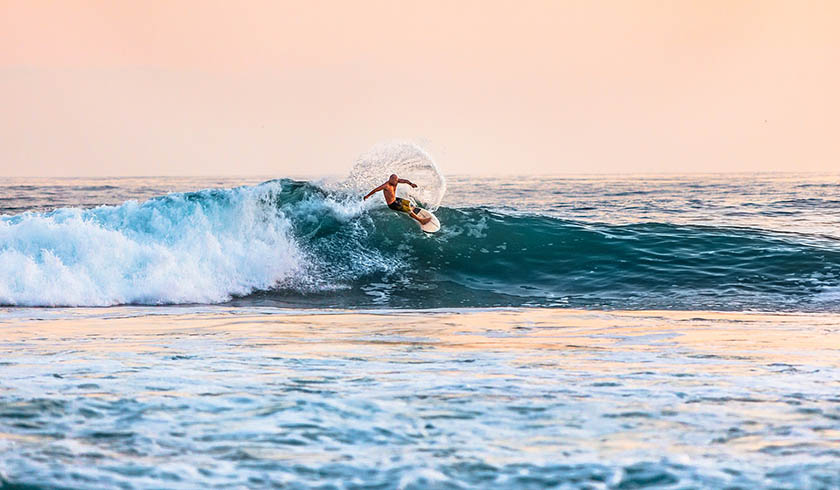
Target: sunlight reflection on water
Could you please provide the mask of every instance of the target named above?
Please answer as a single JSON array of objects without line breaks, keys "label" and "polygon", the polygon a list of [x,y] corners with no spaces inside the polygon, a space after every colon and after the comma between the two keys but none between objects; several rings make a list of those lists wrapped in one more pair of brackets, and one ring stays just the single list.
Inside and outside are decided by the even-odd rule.
[{"label": "sunlight reflection on water", "polygon": [[823,314],[749,314],[702,312],[597,312],[539,309],[331,313],[212,308],[110,308],[65,310],[17,310],[3,322],[0,346],[0,475],[10,482],[41,485],[193,488],[199,485],[315,485],[405,487],[520,487],[558,485],[616,488],[669,485],[804,488],[827,488],[840,484],[840,382],[840,317]]}]

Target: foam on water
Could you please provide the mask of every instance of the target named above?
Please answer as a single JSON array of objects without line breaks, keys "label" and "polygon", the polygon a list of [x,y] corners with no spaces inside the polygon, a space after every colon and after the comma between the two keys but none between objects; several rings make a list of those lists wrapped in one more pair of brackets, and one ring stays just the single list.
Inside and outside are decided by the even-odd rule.
[{"label": "foam on water", "polygon": [[52,306],[57,305],[88,305],[97,306],[132,303],[152,304],[169,303],[208,303],[224,301],[233,295],[246,294],[256,289],[265,289],[293,278],[302,266],[300,253],[294,240],[289,237],[288,222],[279,208],[264,204],[283,188],[280,182],[272,182],[260,186],[169,195],[140,203],[131,201],[119,206],[104,206],[86,210],[68,208],[46,213],[27,213],[0,218],[0,303],[12,305]]},{"label": "foam on water", "polygon": [[[380,183],[369,165],[360,163],[343,186],[328,185],[283,179],[252,186],[169,194],[143,202],[129,201],[119,205],[14,214],[0,217],[0,304],[23,306],[216,303],[229,302],[238,306],[431,308],[507,306],[556,306],[585,308],[798,311],[837,311],[840,306],[836,292],[840,279],[840,249],[837,238],[821,233],[787,232],[721,224],[694,224],[695,219],[645,220],[609,222],[564,218],[529,205],[535,212],[465,205],[443,206],[436,212],[444,228],[432,237],[419,233],[414,221],[377,203],[359,199],[368,189],[365,179]],[[814,202],[797,199],[794,206],[812,206]],[[413,156],[417,147],[399,146]],[[471,198],[460,192],[458,203]]]},{"label": "foam on water", "polygon": [[835,315],[775,315],[732,313],[604,312],[532,309],[296,314],[225,308],[185,314],[177,309],[132,307],[89,310],[77,319],[77,308],[46,319],[4,321],[0,353],[0,489],[37,488],[401,488],[574,488],[615,489],[708,488],[837,489],[840,481],[836,435],[840,426],[840,402],[834,380],[840,378],[840,319]]},{"label": "foam on water", "polygon": [[[0,183],[0,304],[25,305],[149,303],[109,308],[0,308],[0,489],[69,488],[365,487],[370,488],[840,488],[837,442],[840,400],[837,395],[840,294],[840,223],[836,214],[837,177],[673,178],[450,179],[454,196],[440,205],[441,233],[426,237],[411,219],[360,196],[370,188],[281,180],[228,189],[245,181],[145,179],[82,180]],[[162,303],[220,303],[229,305],[158,306]],[[533,305],[541,308],[486,308]]]}]

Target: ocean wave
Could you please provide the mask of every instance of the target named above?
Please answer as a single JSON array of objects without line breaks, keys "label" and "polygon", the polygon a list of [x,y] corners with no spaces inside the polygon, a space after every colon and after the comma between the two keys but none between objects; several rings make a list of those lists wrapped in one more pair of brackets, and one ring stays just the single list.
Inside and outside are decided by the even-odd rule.
[{"label": "ocean wave", "polygon": [[145,201],[86,209],[61,209],[48,213],[28,213],[0,218],[0,304],[24,306],[96,306],[122,304],[230,303],[237,305],[416,308],[507,306],[552,306],[594,308],[836,311],[838,307],[835,290],[840,282],[840,247],[834,240],[813,236],[774,233],[753,229],[651,223],[613,224],[570,221],[542,215],[513,214],[482,208],[440,208],[437,212],[444,229],[433,236],[421,233],[415,223],[375,202],[362,202],[354,192],[285,179],[254,186],[173,194]]},{"label": "ocean wave", "polygon": [[279,209],[270,204],[273,196],[282,192],[283,183],[271,182],[260,186],[169,195],[141,203],[130,201],[118,206],[103,206],[91,209],[64,208],[47,213],[28,213],[0,218],[0,304],[26,306],[100,306],[124,304],[213,303],[274,286],[297,276],[301,263],[300,252],[288,230],[288,221]]}]

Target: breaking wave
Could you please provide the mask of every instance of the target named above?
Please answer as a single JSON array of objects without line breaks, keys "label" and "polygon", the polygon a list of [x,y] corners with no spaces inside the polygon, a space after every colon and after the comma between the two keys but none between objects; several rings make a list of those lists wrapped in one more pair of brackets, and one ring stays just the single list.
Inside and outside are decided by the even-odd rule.
[{"label": "breaking wave", "polygon": [[330,189],[306,182],[283,179],[248,187],[173,194],[141,202],[87,209],[62,208],[48,213],[28,213],[0,217],[0,304],[20,306],[98,306],[122,304],[226,304],[353,308],[360,307],[410,308],[509,306],[552,306],[594,308],[837,311],[837,287],[840,282],[840,245],[829,239],[751,229],[648,223],[617,225],[570,221],[539,215],[507,214],[483,208],[441,208],[436,212],[444,228],[434,236],[421,233],[413,221],[374,202],[362,202],[355,191]]}]

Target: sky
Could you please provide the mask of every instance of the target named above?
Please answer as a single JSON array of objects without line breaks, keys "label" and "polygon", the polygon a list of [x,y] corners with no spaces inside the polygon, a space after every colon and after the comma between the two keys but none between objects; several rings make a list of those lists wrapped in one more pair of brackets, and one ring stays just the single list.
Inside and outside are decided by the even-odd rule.
[{"label": "sky", "polygon": [[445,174],[522,174],[618,172],[830,171],[840,170],[840,1],[676,1],[494,1],[264,1],[166,0],[86,1],[0,0],[0,176],[243,175],[299,176],[346,173],[359,155],[378,142],[412,140],[427,148]]}]

